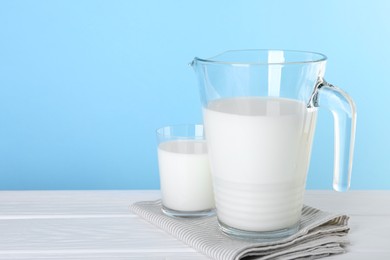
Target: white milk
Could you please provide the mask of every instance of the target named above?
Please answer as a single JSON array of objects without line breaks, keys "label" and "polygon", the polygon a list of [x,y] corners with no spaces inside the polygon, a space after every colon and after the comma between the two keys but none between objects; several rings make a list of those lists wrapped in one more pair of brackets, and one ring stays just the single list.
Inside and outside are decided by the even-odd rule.
[{"label": "white milk", "polygon": [[214,208],[215,204],[214,202],[207,148],[206,142],[202,140],[175,140],[161,143],[158,148],[158,155],[161,189],[162,193],[163,205],[168,208],[179,211],[200,211]]},{"label": "white milk", "polygon": [[294,226],[300,219],[307,172],[311,153],[311,145],[316,123],[316,110],[309,111],[304,104],[293,100],[276,98],[246,97],[245,98],[223,99],[211,102],[204,112],[204,120],[206,137],[208,144],[210,161],[213,178],[218,220],[227,225],[238,229],[250,231],[274,231]]}]

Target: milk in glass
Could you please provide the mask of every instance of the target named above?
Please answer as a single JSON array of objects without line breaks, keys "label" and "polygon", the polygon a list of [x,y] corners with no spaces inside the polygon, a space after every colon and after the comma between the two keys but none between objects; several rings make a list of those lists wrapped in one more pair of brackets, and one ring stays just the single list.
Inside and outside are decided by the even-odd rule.
[{"label": "milk in glass", "polygon": [[199,211],[211,209],[215,206],[212,187],[209,163],[207,152],[207,146],[205,140],[174,140],[160,143],[158,149],[158,157],[162,197],[164,206],[170,209],[178,211]]}]

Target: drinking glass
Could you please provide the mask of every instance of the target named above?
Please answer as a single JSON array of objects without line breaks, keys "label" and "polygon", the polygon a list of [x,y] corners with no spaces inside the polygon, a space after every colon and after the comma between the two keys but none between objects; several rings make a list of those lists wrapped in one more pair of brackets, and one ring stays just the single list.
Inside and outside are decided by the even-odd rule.
[{"label": "drinking glass", "polygon": [[208,216],[214,214],[214,207],[215,207],[206,142],[204,138],[204,130],[203,125],[191,124],[185,124],[161,127],[157,130],[159,171],[162,196],[162,211],[167,215],[175,217],[191,217]]}]

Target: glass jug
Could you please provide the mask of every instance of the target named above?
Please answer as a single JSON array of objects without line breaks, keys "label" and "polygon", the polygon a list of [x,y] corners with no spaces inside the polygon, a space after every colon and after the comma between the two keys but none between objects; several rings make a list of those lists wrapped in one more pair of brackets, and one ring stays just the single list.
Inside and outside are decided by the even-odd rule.
[{"label": "glass jug", "polygon": [[298,230],[313,138],[316,124],[318,107],[329,109],[334,116],[334,171],[333,188],[338,191],[347,191],[350,185],[356,121],[356,110],[353,100],[343,90],[328,83],[324,79],[326,56],[319,53],[300,51],[272,50],[238,50],[228,51],[208,59],[195,58],[191,63],[198,79],[203,110],[203,118],[213,182],[218,220],[221,230],[230,235],[246,238],[276,238],[293,234]]}]

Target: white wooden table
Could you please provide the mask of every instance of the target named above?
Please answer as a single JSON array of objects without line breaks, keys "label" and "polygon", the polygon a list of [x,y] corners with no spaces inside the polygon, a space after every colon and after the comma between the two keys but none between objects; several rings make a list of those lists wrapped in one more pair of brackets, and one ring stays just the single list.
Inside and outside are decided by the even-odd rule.
[{"label": "white wooden table", "polygon": [[[159,191],[0,191],[0,259],[180,259],[208,259],[208,258],[133,214],[129,212],[128,205],[133,202],[141,200],[153,200],[160,197]],[[390,259],[390,191],[352,191],[345,193],[338,193],[331,191],[306,191],[305,203],[318,208],[329,211],[346,213],[351,217],[350,222],[351,231],[349,235],[351,243],[347,254],[326,258],[331,259]]]}]

